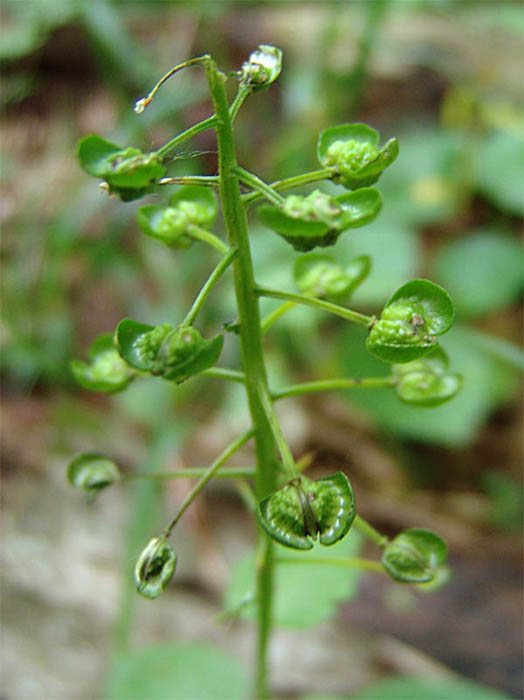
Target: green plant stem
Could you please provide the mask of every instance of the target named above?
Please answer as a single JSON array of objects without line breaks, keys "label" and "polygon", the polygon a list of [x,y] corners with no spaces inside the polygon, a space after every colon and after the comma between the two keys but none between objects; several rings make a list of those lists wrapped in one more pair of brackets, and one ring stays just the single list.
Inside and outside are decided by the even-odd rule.
[{"label": "green plant stem", "polygon": [[288,386],[272,392],[272,398],[275,400],[316,392],[355,388],[373,388],[392,387],[396,385],[396,380],[391,377],[371,377],[367,378],[341,378],[306,382]]},{"label": "green plant stem", "polygon": [[[172,471],[148,473],[133,473],[123,475],[121,480],[124,482],[142,479],[146,480],[151,479],[157,480],[179,478],[191,478],[202,477],[209,471],[209,467],[190,467]],[[255,474],[255,469],[248,467],[243,468],[239,467],[231,467],[233,468],[221,469],[214,475],[214,478],[226,479],[230,478],[239,479],[253,478]]]},{"label": "green plant stem", "polygon": [[272,327],[274,323],[290,310],[296,307],[298,305],[294,302],[288,301],[283,304],[276,309],[265,317],[261,322],[261,330],[264,335],[271,327]]},{"label": "green plant stem", "polygon": [[256,293],[261,296],[281,299],[321,309],[343,318],[346,320],[364,325],[368,328],[375,319],[374,318],[330,302],[310,296],[290,293],[263,287],[256,287]]},{"label": "green plant stem", "polygon": [[214,286],[233,261],[238,252],[238,248],[232,247],[217,265],[200,291],[183,321],[180,326],[191,326],[197,315],[210,293]]},{"label": "green plant stem", "polygon": [[[280,191],[297,187],[306,184],[332,178],[334,171],[330,168],[324,168],[274,182],[269,185],[273,190]],[[256,191],[243,195],[244,204],[248,206],[256,202],[264,196],[261,192]]]},{"label": "green plant stem", "polygon": [[216,236],[210,232],[195,225],[191,225],[187,230],[188,235],[195,239],[206,243],[213,247],[223,255],[229,254],[230,248]]},{"label": "green plant stem", "polygon": [[[252,422],[256,429],[255,438],[257,469],[255,482],[256,498],[260,500],[275,490],[277,485],[277,467],[274,437],[262,403],[262,395],[269,396],[263,352],[259,305],[255,284],[248,234],[246,213],[241,200],[238,176],[234,170],[237,164],[230,114],[225,89],[225,76],[218,71],[214,62],[210,61],[206,68],[216,116],[216,128],[219,156],[219,170],[223,216],[230,243],[240,250],[233,266],[235,290],[238,310],[240,341],[244,372],[246,377],[246,389]],[[267,674],[267,654],[271,625],[271,616],[274,580],[273,563],[273,547],[264,531],[259,526],[258,539],[266,542],[266,555],[263,565],[256,571],[257,630],[256,673],[254,695],[258,700],[263,700],[269,697]]]},{"label": "green plant stem", "polygon": [[379,573],[386,573],[380,562],[375,561],[363,558],[349,557],[321,557],[307,555],[309,556],[300,556],[290,557],[280,556],[275,559],[276,564],[292,564],[325,565],[354,568],[371,571]]},{"label": "green plant stem", "polygon": [[212,367],[207,369],[200,373],[201,375],[219,378],[240,383],[245,383],[245,377],[244,373],[238,371],[225,368],[217,367]]},{"label": "green plant stem", "polygon": [[241,83],[238,91],[229,109],[231,123],[233,124],[240,109],[242,105],[246,98],[250,95],[252,91],[252,87],[245,83]]},{"label": "green plant stem", "polygon": [[353,525],[359,529],[363,534],[373,541],[377,545],[382,548],[387,544],[389,540],[387,536],[381,534],[359,515],[356,515]]},{"label": "green plant stem", "polygon": [[[188,141],[194,136],[216,126],[217,118],[215,113],[204,120],[188,128],[169,141],[154,153],[161,158],[163,158],[178,147]],[[241,87],[238,92],[231,106],[230,120],[234,120],[243,102],[249,94],[251,90],[247,91]]]},{"label": "green plant stem", "polygon": [[198,185],[218,188],[219,186],[218,176],[176,176],[174,177],[165,177],[158,180],[156,184],[161,185]]},{"label": "green plant stem", "polygon": [[186,129],[165,144],[159,150],[152,152],[159,157],[164,158],[171,152],[181,145],[185,143],[198,134],[214,127],[216,123],[216,116],[212,115],[206,119]]},{"label": "green plant stem", "polygon": [[266,183],[256,175],[237,165],[234,170],[234,171],[241,181],[260,193],[261,195],[265,197],[274,204],[281,206],[284,202],[284,198],[274,191],[271,186]]},{"label": "green plant stem", "polygon": [[199,494],[205,486],[215,475],[223,464],[249,440],[254,436],[254,429],[251,429],[227,446],[219,456],[214,461],[200,478],[184,501],[177,514],[170,524],[163,532],[163,536],[167,539],[178,522],[188,507]]}]

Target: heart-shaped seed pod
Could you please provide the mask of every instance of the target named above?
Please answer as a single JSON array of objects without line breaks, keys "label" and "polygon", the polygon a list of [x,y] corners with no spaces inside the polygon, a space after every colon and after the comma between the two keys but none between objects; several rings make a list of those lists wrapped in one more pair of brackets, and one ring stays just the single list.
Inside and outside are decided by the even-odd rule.
[{"label": "heart-shaped seed pod", "polygon": [[298,251],[309,251],[316,247],[324,247],[334,245],[342,232],[347,229],[366,225],[377,216],[382,206],[382,198],[378,190],[371,188],[363,188],[357,192],[347,193],[334,198],[318,190],[314,191],[307,196],[291,195],[285,199],[282,206],[262,205],[256,210],[263,224],[276,231]]},{"label": "heart-shaped seed pod", "polygon": [[411,362],[429,353],[437,347],[437,336],[446,332],[452,325],[455,315],[454,304],[445,290],[428,280],[416,279],[405,284],[396,291],[383,309],[380,319],[374,323],[366,341],[368,351],[386,361],[393,363]]},{"label": "heart-shaped seed pod", "polygon": [[220,355],[224,340],[222,334],[209,339],[204,339],[196,329],[190,326],[182,326],[175,328],[166,323],[156,327],[140,323],[130,319],[125,319],[118,324],[115,336],[119,353],[126,362],[136,369],[180,383],[214,365]]},{"label": "heart-shaped seed pod", "polygon": [[396,158],[398,154],[398,142],[396,138],[391,139],[380,149],[379,144],[379,135],[376,130],[364,124],[354,123],[330,127],[321,132],[318,142],[317,151],[318,157],[323,166],[333,169],[333,180],[347,188],[353,190],[374,184],[379,178],[382,173]]},{"label": "heart-shaped seed pod", "polygon": [[76,381],[83,387],[90,390],[112,394],[125,390],[136,375],[135,371],[121,358],[114,343],[112,334],[106,333],[101,335],[94,341],[89,350],[88,355],[90,362],[86,363],[80,360],[72,360],[70,367]]},{"label": "heart-shaped seed pod", "polygon": [[392,369],[393,375],[396,379],[396,392],[400,400],[409,405],[431,407],[440,405],[452,399],[462,387],[463,375],[447,372],[449,361],[447,356],[443,349],[439,346],[429,354],[417,360],[403,364],[394,365]]},{"label": "heart-shaped seed pod", "polygon": [[370,257],[366,254],[353,259],[346,267],[342,267],[333,257],[325,254],[310,253],[296,257],[293,274],[296,286],[301,293],[337,302],[347,299],[357,286],[362,283],[369,273],[371,265]]},{"label": "heart-shaped seed pod", "polygon": [[447,557],[447,545],[438,535],[426,529],[412,528],[403,531],[385,546],[382,558],[382,565],[395,581],[407,583],[428,583],[441,576],[439,572]]},{"label": "heart-shaped seed pod", "polygon": [[132,147],[123,149],[95,134],[90,134],[79,141],[77,152],[82,168],[92,175],[103,179],[107,184],[109,194],[119,194],[124,201],[135,199],[151,191],[150,186],[166,173],[166,168],[155,153],[145,154],[138,149]]},{"label": "heart-shaped seed pod", "polygon": [[134,574],[136,589],[143,597],[150,599],[155,599],[163,592],[173,576],[176,568],[177,558],[175,551],[167,541],[163,538],[153,537],[140,555],[137,561]]},{"label": "heart-shaped seed pod", "polygon": [[334,475],[313,481],[303,476],[297,476],[280,489],[259,503],[257,513],[260,523],[271,537],[280,543],[291,548],[305,550],[312,549],[314,539],[327,546],[333,544],[343,538],[350,529],[356,514],[356,509],[353,491],[345,473],[339,472]]},{"label": "heart-shaped seed pod", "polygon": [[77,488],[83,489],[86,494],[86,498],[89,503],[93,501],[101,490],[110,486],[119,481],[121,477],[118,467],[114,462],[103,455],[96,453],[83,453],[78,455],[69,463],[67,471],[67,476],[70,483]]}]

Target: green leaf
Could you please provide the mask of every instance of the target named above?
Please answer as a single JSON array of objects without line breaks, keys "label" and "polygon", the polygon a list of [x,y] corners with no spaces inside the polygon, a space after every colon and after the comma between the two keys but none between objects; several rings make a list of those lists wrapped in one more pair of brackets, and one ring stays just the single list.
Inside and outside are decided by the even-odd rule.
[{"label": "green leaf", "polygon": [[67,476],[69,481],[74,487],[84,489],[88,502],[92,502],[101,490],[112,485],[121,479],[120,472],[117,465],[113,461],[98,453],[82,453],[74,458],[69,464],[67,470]]},{"label": "green leaf", "polygon": [[494,132],[484,143],[480,145],[476,153],[476,178],[479,189],[498,206],[503,210],[522,217],[524,200],[522,190],[522,182],[524,182],[524,139],[508,132]]},{"label": "green leaf", "polygon": [[403,531],[385,546],[381,561],[384,567],[395,581],[407,583],[424,583],[432,581],[437,576],[438,568],[445,563],[447,556],[447,545],[439,536],[428,530],[417,528],[411,528]]},{"label": "green leaf", "polygon": [[150,599],[155,599],[162,593],[169,583],[174,574],[176,568],[177,558],[175,551],[165,539],[153,536],[140,555],[136,564],[134,574],[136,589],[144,597]]},{"label": "green leaf", "polygon": [[246,700],[249,686],[245,666],[232,657],[209,644],[194,643],[192,644],[171,644],[150,646],[141,650],[129,652],[118,657],[112,669],[104,696],[108,700],[168,700],[240,700]]},{"label": "green leaf", "polygon": [[341,184],[350,189],[356,189],[374,184],[379,178],[384,169],[392,163],[398,155],[398,143],[396,139],[391,139],[379,150],[379,135],[377,131],[364,124],[355,123],[329,127],[320,134],[317,147],[318,158],[324,167],[331,167],[334,171],[334,181]]},{"label": "green leaf", "polygon": [[410,362],[430,352],[436,347],[437,341],[436,336],[445,333],[454,322],[454,305],[446,291],[428,280],[416,279],[405,284],[397,290],[389,300],[383,310],[380,318],[372,327],[366,341],[368,351],[386,361],[397,363]]},{"label": "green leaf", "polygon": [[[274,624],[284,627],[303,628],[319,624],[329,619],[334,615],[339,604],[356,596],[361,571],[355,568],[317,564],[297,563],[279,563],[275,570],[276,586],[274,613]],[[256,606],[242,603],[251,597],[254,587],[255,556],[250,554],[238,560],[233,567],[230,581],[225,594],[225,608],[230,611],[241,607],[240,617],[256,619]],[[288,559],[303,558],[310,556],[323,559],[358,556],[362,541],[361,534],[353,529],[345,538],[327,549],[316,543],[309,553],[295,551],[277,545],[275,551],[276,556],[284,556]]]},{"label": "green leaf", "polygon": [[403,677],[398,677],[392,679],[379,682],[359,691],[357,695],[353,696],[355,700],[405,700],[509,700],[509,696],[501,691],[466,680],[453,678],[429,680],[417,678]]},{"label": "green leaf", "polygon": [[134,368],[141,371],[152,371],[154,363],[162,342],[173,329],[168,323],[155,327],[129,319],[121,320],[116,328],[115,337],[118,350],[123,359]]},{"label": "green leaf", "polygon": [[453,374],[446,371],[449,363],[447,356],[442,348],[438,347],[429,354],[417,360],[410,362],[393,366],[392,371],[397,380],[396,391],[399,399],[408,404],[417,406],[434,407],[446,402],[454,397],[462,386],[462,376],[458,374]]},{"label": "green leaf", "polygon": [[114,344],[112,334],[105,333],[99,336],[92,345],[89,351],[90,364],[74,359],[70,364],[71,370],[75,379],[82,387],[94,391],[99,391],[110,394],[116,393],[125,390],[136,375],[135,371],[121,358]]},{"label": "green leaf", "polygon": [[434,268],[435,276],[450,292],[456,305],[457,313],[464,316],[482,316],[496,311],[517,300],[523,287],[522,244],[500,233],[484,229],[480,229],[465,237],[460,238],[441,248],[434,258]]}]

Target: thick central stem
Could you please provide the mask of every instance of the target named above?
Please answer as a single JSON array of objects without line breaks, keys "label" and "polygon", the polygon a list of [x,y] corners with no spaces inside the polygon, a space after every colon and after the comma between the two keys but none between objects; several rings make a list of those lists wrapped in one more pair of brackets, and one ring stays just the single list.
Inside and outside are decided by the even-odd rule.
[{"label": "thick central stem", "polygon": [[[214,104],[219,157],[219,178],[223,215],[230,244],[238,249],[238,255],[233,265],[234,279],[245,382],[251,416],[254,427],[257,465],[256,478],[256,496],[259,501],[277,488],[277,474],[276,445],[264,407],[265,399],[270,401],[266,371],[263,354],[258,295],[255,291],[255,282],[248,236],[247,218],[241,198],[238,177],[234,170],[237,165],[231,120],[225,88],[225,76],[218,71],[214,61],[208,60],[206,70]],[[265,554],[259,561],[256,574],[258,610],[257,667],[254,695],[259,700],[269,697],[267,678],[267,653],[271,622],[271,606],[273,595],[273,547],[260,527],[258,537],[264,539],[259,550],[264,550]]]}]

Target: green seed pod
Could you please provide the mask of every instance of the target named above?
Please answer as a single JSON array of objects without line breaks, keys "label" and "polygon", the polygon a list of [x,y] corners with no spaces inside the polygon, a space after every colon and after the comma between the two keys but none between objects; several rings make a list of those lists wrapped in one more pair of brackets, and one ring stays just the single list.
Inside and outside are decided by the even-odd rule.
[{"label": "green seed pod", "polygon": [[112,485],[121,479],[120,472],[117,465],[113,461],[98,453],[84,453],[77,456],[68,464],[67,475],[69,481],[74,487],[83,489],[86,493],[87,502],[92,502],[101,490]]},{"label": "green seed pod", "polygon": [[437,534],[425,529],[414,528],[403,531],[385,546],[382,558],[382,564],[391,577],[397,581],[407,583],[429,583],[442,576],[441,568],[447,558],[447,545]]},{"label": "green seed pod", "polygon": [[450,363],[447,356],[440,346],[429,354],[418,360],[393,366],[393,375],[397,378],[396,391],[399,399],[408,404],[417,406],[434,407],[446,402],[453,398],[458,392],[462,385],[462,376],[458,374],[453,374],[446,371]]},{"label": "green seed pod", "polygon": [[125,390],[136,375],[135,371],[121,358],[114,344],[112,334],[105,333],[99,336],[90,347],[88,354],[90,360],[89,364],[79,360],[72,360],[70,367],[76,381],[83,387],[90,390],[112,394]]},{"label": "green seed pod", "polygon": [[273,539],[290,548],[308,550],[314,546],[312,540],[318,539],[322,545],[328,546],[342,539],[350,529],[356,514],[356,509],[353,491],[345,473],[339,472],[334,475],[313,481],[303,476],[298,476],[270,496],[262,500],[257,507],[257,515],[262,526]]},{"label": "green seed pod", "polygon": [[143,597],[150,599],[155,599],[162,593],[172,578],[176,568],[177,558],[175,551],[165,539],[157,537],[153,537],[140,555],[137,561],[134,574],[136,589]]},{"label": "green seed pod", "polygon": [[179,327],[175,329],[167,323],[156,327],[139,323],[130,319],[125,319],[118,324],[116,331],[116,340],[119,353],[126,362],[136,369],[179,383],[202,372],[216,363],[223,347],[223,336],[218,335],[210,339],[204,339],[194,327]]},{"label": "green seed pod", "polygon": [[366,341],[366,346],[369,352],[389,362],[396,363],[411,362],[429,353],[437,347],[437,336],[446,332],[452,325],[455,314],[453,302],[445,290],[428,280],[418,279],[409,282],[398,289],[384,307],[380,318],[372,327]]},{"label": "green seed pod", "polygon": [[193,241],[191,234],[191,227],[208,228],[213,224],[218,212],[218,207],[216,199],[212,191],[205,187],[196,185],[183,187],[170,198],[168,207],[153,205],[141,207],[137,213],[137,222],[145,234],[161,241],[170,247],[179,249],[188,248],[192,245]]},{"label": "green seed pod", "polygon": [[81,166],[90,174],[105,180],[110,194],[118,194],[125,202],[138,198],[151,191],[151,185],[166,173],[166,168],[156,154],[145,154],[135,148],[129,148],[123,149],[95,134],[91,134],[80,140],[77,151]]},{"label": "green seed pod", "polygon": [[323,247],[334,245],[343,230],[366,225],[377,216],[382,206],[382,198],[377,189],[365,188],[358,191],[335,197],[330,196],[318,190],[314,191],[307,196],[291,195],[285,199],[284,204],[280,207],[272,205],[261,205],[257,211],[260,219],[265,225],[275,230],[298,251],[308,251],[318,246]]},{"label": "green seed pod", "polygon": [[257,50],[251,53],[247,62],[243,63],[240,73],[240,79],[241,83],[248,85],[255,91],[267,88],[277,79],[280,74],[282,67],[282,51],[276,47],[269,45],[260,45]]},{"label": "green seed pod", "polygon": [[297,288],[301,293],[338,302],[347,298],[354,290],[369,274],[371,264],[369,256],[363,255],[353,260],[344,268],[330,255],[312,253],[296,257],[293,275]]},{"label": "green seed pod", "polygon": [[371,185],[377,181],[384,169],[394,161],[398,154],[398,141],[394,138],[389,140],[383,147],[379,148],[379,135],[376,130],[364,124],[356,123],[329,127],[320,133],[317,149],[318,158],[324,167],[332,168],[334,172],[333,180],[352,190]]}]

